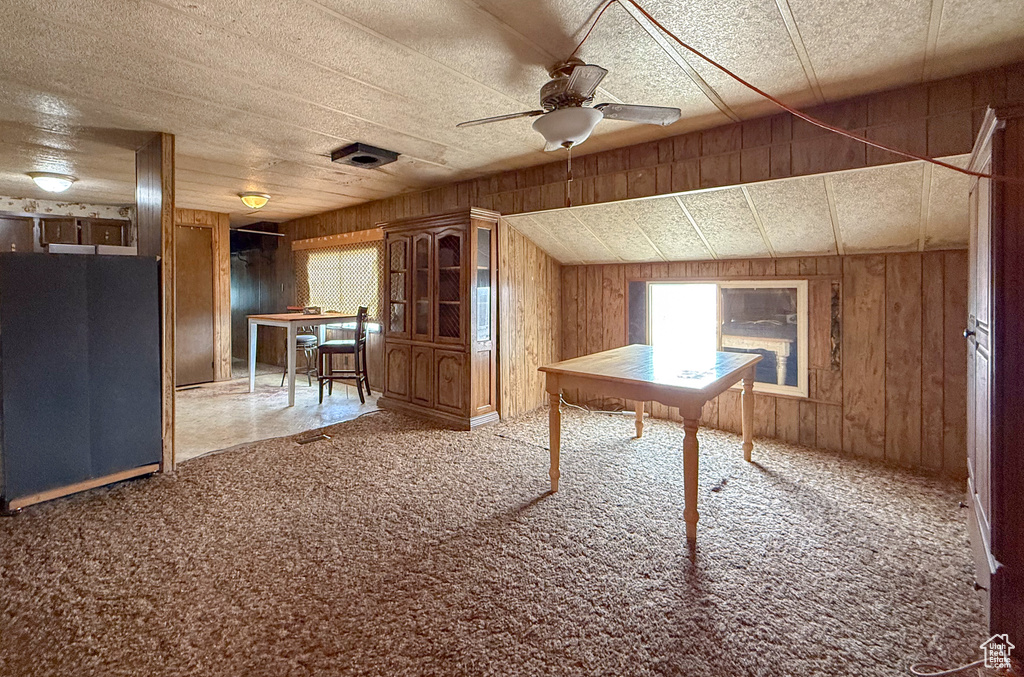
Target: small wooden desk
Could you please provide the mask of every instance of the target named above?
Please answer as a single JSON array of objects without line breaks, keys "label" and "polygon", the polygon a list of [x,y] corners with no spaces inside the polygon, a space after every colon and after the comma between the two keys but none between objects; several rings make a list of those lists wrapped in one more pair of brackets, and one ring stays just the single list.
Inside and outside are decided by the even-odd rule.
[{"label": "small wooden desk", "polygon": [[560,443],[560,395],[563,389],[577,388],[593,394],[636,400],[636,437],[642,437],[644,402],[655,401],[678,408],[684,421],[683,473],[684,477],[686,535],[689,540],[695,540],[698,519],[697,500],[699,448],[697,434],[703,405],[742,379],[742,421],[744,458],[751,461],[754,410],[753,389],[756,365],[763,357],[755,354],[720,352],[710,353],[703,357],[680,355],[679,351],[654,348],[648,345],[630,345],[540,367],[546,374],[546,389],[550,398],[549,422],[550,476],[552,493],[558,491]]},{"label": "small wooden desk", "polygon": [[248,315],[249,347],[249,392],[255,392],[255,378],[257,335],[257,326],[261,325],[268,326],[283,327],[287,329],[288,406],[294,406],[295,398],[295,364],[297,348],[297,326],[316,326],[319,334],[319,343],[323,343],[325,339],[325,325],[356,320],[355,316],[338,313],[318,314],[283,313],[277,314]]}]

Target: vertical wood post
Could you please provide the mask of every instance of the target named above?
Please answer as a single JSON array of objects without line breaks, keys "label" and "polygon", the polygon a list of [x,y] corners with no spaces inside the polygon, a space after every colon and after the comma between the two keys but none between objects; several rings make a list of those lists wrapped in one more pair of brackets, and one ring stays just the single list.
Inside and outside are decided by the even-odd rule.
[{"label": "vertical wood post", "polygon": [[161,461],[161,472],[172,472],[174,467],[175,392],[174,359],[175,304],[174,285],[174,264],[175,254],[174,229],[174,135],[156,132],[151,140],[136,151],[136,191],[138,242],[138,255],[159,257],[160,267],[162,394],[162,429],[163,445]]}]

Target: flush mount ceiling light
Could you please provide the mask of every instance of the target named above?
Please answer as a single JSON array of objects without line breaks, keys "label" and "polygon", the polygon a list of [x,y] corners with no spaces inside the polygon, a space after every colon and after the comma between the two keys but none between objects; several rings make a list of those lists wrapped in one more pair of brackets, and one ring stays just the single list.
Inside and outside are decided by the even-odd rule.
[{"label": "flush mount ceiling light", "polygon": [[29,172],[27,175],[42,189],[47,191],[56,193],[66,191],[76,180],[76,178],[68,175],[46,172]]},{"label": "flush mount ceiling light", "polygon": [[270,199],[270,195],[264,193],[252,192],[245,192],[238,195],[244,205],[252,209],[259,209],[265,206]]}]

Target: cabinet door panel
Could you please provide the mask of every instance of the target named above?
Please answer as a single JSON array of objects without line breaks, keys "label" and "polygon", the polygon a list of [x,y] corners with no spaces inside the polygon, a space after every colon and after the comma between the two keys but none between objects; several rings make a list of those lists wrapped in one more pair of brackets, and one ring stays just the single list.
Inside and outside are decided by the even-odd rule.
[{"label": "cabinet door panel", "polygon": [[410,347],[406,345],[393,345],[386,345],[385,358],[385,396],[407,401],[410,399]]},{"label": "cabinet door panel", "polygon": [[385,321],[385,333],[388,338],[409,338],[409,314],[408,306],[409,296],[409,238],[388,234],[386,242],[386,258],[385,267],[387,274],[385,281],[387,310]]},{"label": "cabinet door panel", "polygon": [[428,407],[433,406],[434,362],[433,350],[428,347],[414,346],[411,353],[411,371],[412,375],[411,390],[411,402]]},{"label": "cabinet door panel", "polygon": [[466,409],[467,393],[466,357],[465,353],[437,349],[434,353],[435,357],[436,391],[435,406],[439,409],[459,414],[464,414]]},{"label": "cabinet door panel", "polygon": [[440,230],[435,235],[435,244],[436,258],[435,262],[436,278],[435,289],[436,299],[435,340],[439,343],[464,344],[466,329],[466,278],[465,233],[460,229],[449,228]]},{"label": "cabinet door panel", "polygon": [[412,239],[412,277],[411,286],[412,292],[410,312],[411,332],[413,340],[431,341],[433,336],[433,326],[431,308],[433,295],[432,282],[432,268],[431,261],[432,237],[430,233],[415,235]]}]

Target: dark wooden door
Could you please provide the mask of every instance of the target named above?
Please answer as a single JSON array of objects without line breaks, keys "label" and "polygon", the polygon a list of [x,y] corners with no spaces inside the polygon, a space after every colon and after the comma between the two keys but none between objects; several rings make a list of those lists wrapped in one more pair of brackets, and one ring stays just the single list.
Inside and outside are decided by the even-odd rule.
[{"label": "dark wooden door", "polygon": [[212,381],[214,377],[214,342],[212,229],[208,228],[184,226],[176,226],[175,265],[175,304],[176,312],[175,335],[175,381],[178,386]]},{"label": "dark wooden door", "polygon": [[[972,529],[977,534],[975,552],[977,585],[985,590],[989,587],[991,575],[996,567],[991,558],[991,528],[990,471],[991,355],[991,218],[991,186],[989,180],[975,180],[969,195],[969,210],[970,226],[968,316],[965,338],[968,342],[967,420],[968,470],[968,492],[972,509],[971,519]],[[987,173],[991,171],[991,144],[979,149],[978,170]]]},{"label": "dark wooden door", "polygon": [[[1019,442],[1024,434],[1024,399],[1019,390],[1024,369],[1024,220],[1024,184],[982,179],[973,182],[969,198],[970,228],[970,268],[966,338],[968,342],[968,495],[971,544],[976,566],[976,589],[981,594],[991,634],[1009,634],[1011,642],[1019,646],[1024,639],[1024,449]],[[971,169],[1000,176],[1024,177],[1024,109],[999,112],[989,110],[972,156]]]}]

